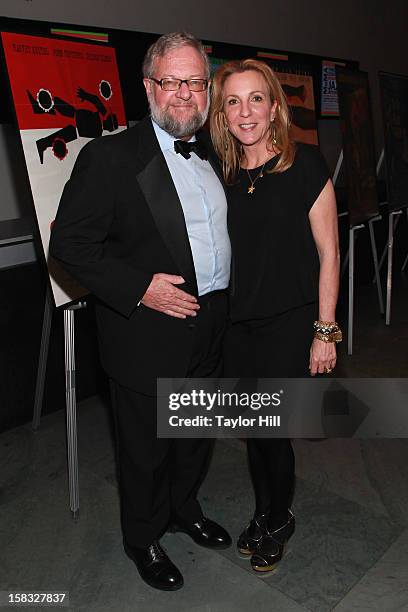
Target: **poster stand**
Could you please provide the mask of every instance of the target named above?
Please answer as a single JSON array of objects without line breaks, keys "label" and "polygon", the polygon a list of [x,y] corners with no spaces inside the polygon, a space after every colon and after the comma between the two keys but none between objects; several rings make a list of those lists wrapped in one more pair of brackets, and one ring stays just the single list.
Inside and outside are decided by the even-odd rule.
[{"label": "poster stand", "polygon": [[[380,263],[380,268],[387,252],[387,273],[386,306],[386,313],[385,322],[387,326],[390,325],[391,311],[392,278],[393,256],[394,237],[398,223],[405,209],[401,208],[397,210],[390,211],[388,215],[388,238]],[[407,256],[400,271],[403,272],[407,263],[408,255]],[[407,215],[408,220],[408,208],[405,208]]]},{"label": "poster stand", "polygon": [[[383,121],[385,158],[387,185],[388,213],[388,238],[381,258],[380,267],[384,261],[387,253],[387,272],[386,311],[385,324],[390,326],[391,312],[392,277],[394,240],[398,224],[405,210],[408,218],[408,165],[406,155],[408,140],[407,132],[408,88],[408,75],[398,74],[380,71],[378,75],[380,90]],[[401,268],[401,273],[405,269],[408,259],[408,254]]]},{"label": "poster stand", "polygon": [[[391,305],[392,283],[393,251],[395,233],[400,219],[405,208],[408,221],[408,207],[406,207],[393,210],[388,213],[388,238],[380,259],[379,267],[380,271],[387,255],[387,271],[386,294],[386,301],[385,324],[390,326]],[[378,175],[384,160],[384,149],[383,147],[377,166],[377,175]],[[407,255],[401,268],[401,272],[404,272],[408,262],[408,255]],[[376,277],[372,282],[377,282]]]},{"label": "poster stand", "polygon": [[76,409],[77,405],[76,401],[75,358],[75,311],[86,307],[86,302],[80,302],[70,306],[64,307],[64,335],[65,357],[66,391],[67,447],[70,510],[74,519],[79,518],[79,492],[78,469],[77,436]]},{"label": "poster stand", "polygon": [[[403,265],[401,269],[401,272],[404,272],[405,270],[406,265],[407,267],[408,261],[408,253],[404,261]],[[408,216],[408,210],[407,212],[407,218]]]},{"label": "poster stand", "polygon": [[[356,231],[365,227],[364,223],[349,227],[349,246],[342,265],[341,272],[341,277],[343,276],[348,264],[348,286],[349,290],[348,303],[348,338],[347,351],[348,355],[353,355],[353,338],[354,316],[354,282],[355,260],[355,241],[357,236]],[[370,235],[370,240],[377,290],[380,314],[384,315],[384,307],[381,282],[379,274],[380,270],[374,232],[373,223],[382,219],[382,215],[376,215],[367,221]],[[343,162],[343,151],[341,149],[332,180],[334,186],[336,182]],[[377,165],[377,171],[379,171],[382,162],[383,152]],[[348,216],[347,212],[338,214],[338,218]]]},{"label": "poster stand", "polygon": [[336,166],[332,179],[333,185],[335,185],[337,181],[338,177],[343,161],[343,149],[341,149],[340,152],[337,162]]},{"label": "poster stand", "polygon": [[347,351],[348,355],[352,355],[353,351],[353,338],[354,316],[354,274],[355,266],[354,262],[355,242],[355,232],[359,229],[363,228],[365,224],[362,224],[351,227],[349,230],[348,271],[348,286],[349,290],[348,309],[348,323],[347,346]]},{"label": "poster stand", "polygon": [[49,284],[48,283],[46,293],[44,307],[43,323],[38,366],[36,384],[33,415],[32,426],[33,430],[37,431],[40,425],[42,407],[44,391],[44,387],[49,344],[53,306],[53,301]]},{"label": "poster stand", "polygon": [[[86,307],[86,302],[79,302],[75,304],[63,307],[64,317],[64,338],[65,372],[66,418],[67,452],[69,495],[70,510],[74,519],[79,518],[79,492],[76,413],[77,409],[76,396],[75,338],[75,311]],[[48,284],[45,301],[41,343],[37,376],[32,427],[34,431],[38,431],[40,424],[48,353],[53,309],[53,301],[50,287]]]},{"label": "poster stand", "polygon": [[378,178],[384,159],[384,148],[382,148],[379,159],[378,160],[376,168],[376,174]]},{"label": "poster stand", "polygon": [[[1,31],[1,41],[15,114],[22,145],[38,228],[44,255],[44,264],[48,259],[48,249],[51,230],[63,188],[70,175],[78,152],[88,140],[128,128],[126,119],[114,47],[87,41],[74,41],[50,37]],[[86,307],[85,302],[78,302],[89,293],[61,271],[56,269],[50,259],[48,263],[49,285],[46,292],[32,424],[34,431],[39,428],[40,423],[52,317],[54,307],[62,307],[64,311],[65,376],[66,392],[67,453],[70,508],[75,519],[78,515],[79,508],[74,337],[74,311]]]},{"label": "poster stand", "polygon": [[[353,333],[354,311],[354,282],[355,260],[354,254],[355,250],[355,240],[357,236],[355,233],[358,229],[365,228],[365,223],[350,227],[349,232],[349,248],[343,263],[341,274],[343,276],[348,263],[348,284],[349,288],[348,311],[348,340],[347,351],[348,355],[353,355]],[[378,215],[367,222],[370,235],[371,248],[377,288],[378,299],[380,314],[384,315],[384,307],[381,283],[379,271],[378,259],[374,233],[373,223],[382,219],[382,215]]]}]

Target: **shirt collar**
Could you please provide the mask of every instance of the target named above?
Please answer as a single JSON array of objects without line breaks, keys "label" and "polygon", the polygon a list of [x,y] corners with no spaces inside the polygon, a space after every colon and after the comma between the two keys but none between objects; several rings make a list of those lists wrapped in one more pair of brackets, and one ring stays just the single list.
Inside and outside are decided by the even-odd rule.
[{"label": "shirt collar", "polygon": [[[174,142],[178,139],[167,133],[165,130],[164,130],[151,118],[152,123],[160,148],[162,152],[169,150],[174,150]],[[196,141],[196,136],[194,135],[188,142],[192,142]]]}]

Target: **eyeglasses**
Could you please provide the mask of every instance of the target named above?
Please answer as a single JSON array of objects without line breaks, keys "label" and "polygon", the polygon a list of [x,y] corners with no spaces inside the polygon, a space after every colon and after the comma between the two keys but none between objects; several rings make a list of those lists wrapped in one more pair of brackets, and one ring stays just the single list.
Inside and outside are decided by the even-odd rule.
[{"label": "eyeglasses", "polygon": [[206,90],[208,86],[208,79],[186,79],[164,78],[159,80],[152,77],[149,77],[151,81],[155,82],[156,84],[160,86],[162,90],[167,91],[175,91],[179,90],[182,84],[185,83],[190,91],[195,92],[200,92]]}]

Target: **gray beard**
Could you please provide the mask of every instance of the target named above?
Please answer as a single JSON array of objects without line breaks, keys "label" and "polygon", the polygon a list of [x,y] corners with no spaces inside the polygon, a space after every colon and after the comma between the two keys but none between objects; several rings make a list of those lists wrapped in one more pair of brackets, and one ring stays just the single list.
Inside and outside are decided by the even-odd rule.
[{"label": "gray beard", "polygon": [[149,101],[150,113],[152,118],[162,129],[175,138],[183,138],[194,134],[205,124],[208,114],[210,101],[208,97],[206,108],[201,112],[196,112],[188,121],[182,122],[172,117],[168,111],[158,108],[153,97],[149,97]]}]

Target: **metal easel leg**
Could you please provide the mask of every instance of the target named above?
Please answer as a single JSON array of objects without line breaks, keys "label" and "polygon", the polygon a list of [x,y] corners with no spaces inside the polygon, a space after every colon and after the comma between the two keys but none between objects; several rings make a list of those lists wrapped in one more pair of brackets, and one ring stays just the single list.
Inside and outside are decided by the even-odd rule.
[{"label": "metal easel leg", "polygon": [[347,265],[349,261],[349,250],[348,250],[344,258],[344,260],[341,267],[340,278],[344,278],[343,277],[347,268]]},{"label": "metal easel leg", "polygon": [[47,361],[53,308],[53,303],[50,286],[48,284],[46,292],[44,306],[44,311],[40,351],[37,374],[32,425],[33,430],[38,430],[40,423],[42,408]]},{"label": "metal easel leg", "polygon": [[[405,272],[404,271],[408,263],[408,253],[407,255],[402,266],[401,271],[401,272]],[[407,218],[407,222],[408,220],[408,207],[406,210]]]},{"label": "metal easel leg", "polygon": [[337,162],[335,170],[333,174],[332,181],[333,185],[336,185],[337,180],[341,167],[343,160],[343,148],[340,152]]},{"label": "metal easel leg", "polygon": [[355,235],[355,231],[365,226],[362,224],[357,226],[351,227],[349,230],[349,264],[348,268],[349,272],[349,293],[348,316],[348,355],[353,355],[353,327],[354,305],[354,266],[355,268],[354,259]]},{"label": "metal easel leg", "polygon": [[75,337],[74,314],[76,310],[85,306],[82,302],[78,304],[64,309],[65,360],[66,380],[66,407],[67,429],[67,442],[68,472],[69,490],[70,508],[74,519],[78,518],[79,514],[79,492],[78,469],[77,434],[76,409],[75,361]]},{"label": "metal easel leg", "polygon": [[[341,268],[340,274],[340,278],[343,278],[348,266],[350,254],[350,247],[349,247],[343,261]],[[359,234],[355,234],[354,237],[354,244],[357,240]],[[361,225],[359,226],[355,226],[354,230],[355,229],[360,228],[365,226]]]},{"label": "metal easel leg", "polygon": [[381,214],[368,222],[372,252],[375,274],[378,296],[380,314],[384,314],[384,307],[381,282],[379,271],[377,250],[376,245],[373,224],[374,221],[381,220]]},{"label": "metal easel leg", "polygon": [[390,325],[391,303],[392,281],[392,269],[393,251],[394,233],[399,220],[399,216],[403,210],[393,211],[394,212],[389,213],[388,236],[388,240],[387,249],[388,253],[387,268],[387,280],[386,303],[386,325]]},{"label": "metal easel leg", "polygon": [[348,266],[349,292],[348,315],[348,355],[352,355],[353,349],[353,322],[354,300],[354,228],[350,228],[349,233],[349,259]]},{"label": "metal easel leg", "polygon": [[405,272],[404,271],[407,265],[408,261],[408,253],[407,255],[402,266],[401,271],[401,272]]},{"label": "metal easel leg", "polygon": [[[380,272],[384,262],[387,254],[388,248],[388,243],[387,243],[384,248],[379,262],[379,268]],[[399,217],[395,217],[397,218],[394,220],[393,231],[394,233],[395,231],[399,221]],[[373,282],[376,282],[376,279],[374,275]],[[398,215],[402,211],[396,211]],[[390,216],[391,215],[395,213],[389,213],[389,218]]]}]

